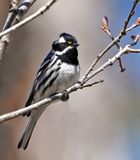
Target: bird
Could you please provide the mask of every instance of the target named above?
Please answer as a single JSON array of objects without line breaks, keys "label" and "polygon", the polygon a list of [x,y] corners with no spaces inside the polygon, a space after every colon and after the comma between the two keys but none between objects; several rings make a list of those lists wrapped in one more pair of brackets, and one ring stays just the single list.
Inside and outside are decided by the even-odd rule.
[{"label": "bird", "polygon": [[[80,67],[78,57],[78,50],[77,48],[79,45],[76,38],[72,35],[64,32],[60,34],[57,40],[53,41],[51,50],[50,51],[46,56],[40,66],[38,70],[35,78],[33,82],[32,88],[29,95],[27,100],[25,106],[26,107],[45,98],[47,98],[60,92],[65,93],[66,89],[78,82],[80,75]],[[30,111],[22,115],[28,117],[29,121],[18,144],[18,149],[20,148],[27,149],[29,142],[35,126],[42,113],[44,112],[47,107],[47,105],[45,105],[35,110]],[[68,99],[68,95],[66,93],[65,95],[66,99],[61,99],[64,100],[64,101]]]}]

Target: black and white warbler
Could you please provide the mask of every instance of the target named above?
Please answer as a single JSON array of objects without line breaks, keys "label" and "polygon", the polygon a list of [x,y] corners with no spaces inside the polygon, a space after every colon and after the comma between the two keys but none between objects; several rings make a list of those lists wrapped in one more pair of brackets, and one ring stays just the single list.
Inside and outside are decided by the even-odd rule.
[{"label": "black and white warbler", "polygon": [[[26,103],[25,107],[30,105],[42,99],[50,96],[55,94],[55,93],[64,91],[65,90],[69,87],[70,87],[78,81],[80,74],[80,69],[78,59],[78,55],[77,46],[79,45],[75,37],[67,33],[64,33],[60,34],[59,39],[53,42],[51,51],[49,53],[45,58],[42,63],[37,73],[35,80],[34,80],[32,89],[28,99]],[[27,125],[23,134],[18,144],[18,148],[21,148],[26,149],[28,145],[30,139],[34,128],[37,122],[37,121],[47,106],[44,105],[44,106],[38,109],[26,113],[25,115],[30,118],[28,125]]]}]

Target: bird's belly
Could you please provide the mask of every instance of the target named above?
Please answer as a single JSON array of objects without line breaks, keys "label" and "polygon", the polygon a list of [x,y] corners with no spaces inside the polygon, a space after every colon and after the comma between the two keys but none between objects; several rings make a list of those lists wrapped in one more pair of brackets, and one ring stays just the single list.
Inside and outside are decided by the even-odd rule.
[{"label": "bird's belly", "polygon": [[48,88],[49,94],[50,94],[54,93],[53,94],[57,92],[61,92],[61,91],[65,90],[75,84],[79,79],[80,75],[80,71],[79,66],[68,65],[64,63],[61,66],[60,71],[59,69],[59,73],[57,78],[54,82],[51,88]]},{"label": "bird's belly", "polygon": [[64,63],[61,65],[61,69],[59,71],[59,75],[57,79],[58,82],[57,83],[59,89],[57,90],[62,91],[70,87],[74,84],[79,80],[80,74],[79,69],[80,71],[79,66],[69,65],[68,65]]},{"label": "bird's belly", "polygon": [[42,99],[43,98],[48,97],[58,92],[63,92],[61,91],[65,90],[73,85],[79,80],[80,74],[80,68],[79,66],[69,65],[64,63],[62,64],[61,65],[58,75],[56,79],[53,83],[51,87],[48,87],[48,88],[43,95]]}]

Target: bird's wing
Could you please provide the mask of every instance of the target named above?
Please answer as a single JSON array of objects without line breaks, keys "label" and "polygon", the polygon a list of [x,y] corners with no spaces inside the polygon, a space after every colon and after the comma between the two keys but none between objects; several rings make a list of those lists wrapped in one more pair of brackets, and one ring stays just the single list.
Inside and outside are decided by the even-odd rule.
[{"label": "bird's wing", "polygon": [[[45,58],[41,64],[38,70],[35,80],[34,80],[32,89],[26,102],[25,107],[26,107],[32,104],[34,100],[34,97],[37,91],[39,90],[40,86],[40,82],[44,76],[44,73],[45,75],[47,68],[48,70],[48,66],[52,60],[53,56],[54,56],[54,52],[52,51],[49,52],[49,53]],[[23,114],[23,116],[27,115],[27,117],[28,115],[29,117],[31,112],[27,112],[26,114]]]}]

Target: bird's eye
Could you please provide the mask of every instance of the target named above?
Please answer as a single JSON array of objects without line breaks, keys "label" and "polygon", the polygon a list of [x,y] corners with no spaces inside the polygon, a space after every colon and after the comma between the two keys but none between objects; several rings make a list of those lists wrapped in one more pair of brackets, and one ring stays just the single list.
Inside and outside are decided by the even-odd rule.
[{"label": "bird's eye", "polygon": [[68,46],[69,45],[72,45],[72,41],[67,41]]}]

